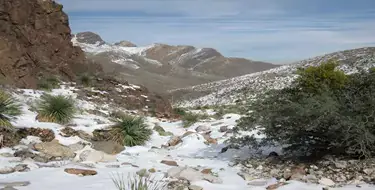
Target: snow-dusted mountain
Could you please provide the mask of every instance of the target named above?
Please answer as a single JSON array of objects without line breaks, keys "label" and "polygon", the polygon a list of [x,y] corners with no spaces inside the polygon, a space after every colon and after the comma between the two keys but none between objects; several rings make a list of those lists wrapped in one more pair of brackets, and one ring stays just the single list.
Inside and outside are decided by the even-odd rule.
[{"label": "snow-dusted mountain", "polygon": [[74,45],[79,46],[87,53],[88,58],[92,59],[102,64],[108,70],[122,73],[126,80],[143,85],[154,90],[162,91],[195,85],[247,74],[278,67],[269,63],[253,61],[240,58],[227,58],[214,49],[210,48],[198,48],[191,46],[174,46],[158,43],[143,47],[138,47],[134,44],[128,41],[123,41],[112,44],[106,42],[97,34],[90,32],[77,33],[72,41]]},{"label": "snow-dusted mountain", "polygon": [[375,67],[375,47],[368,47],[366,48],[362,48],[342,51],[324,55],[301,61],[292,64],[286,65],[265,71],[250,74],[214,82],[199,85],[186,88],[177,89],[171,91],[175,100],[180,100],[175,103],[184,107],[202,105],[227,104],[231,104],[238,101],[254,97],[269,89],[279,89],[288,86],[296,77],[295,71],[299,67],[318,65],[330,59],[335,59],[340,62],[339,68],[347,73],[353,73],[359,71],[357,69]]}]

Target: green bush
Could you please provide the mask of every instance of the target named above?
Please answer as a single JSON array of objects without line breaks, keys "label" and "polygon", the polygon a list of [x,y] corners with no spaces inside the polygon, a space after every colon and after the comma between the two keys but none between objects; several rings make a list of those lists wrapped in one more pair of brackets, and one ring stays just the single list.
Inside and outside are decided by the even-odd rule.
[{"label": "green bush", "polygon": [[195,123],[198,122],[199,118],[199,115],[197,114],[191,113],[190,112],[186,113],[182,118],[183,126],[185,128],[189,127]]},{"label": "green bush", "polygon": [[82,85],[87,86],[87,87],[92,85],[93,81],[93,77],[88,74],[81,74],[83,75],[79,76],[79,81]]},{"label": "green bush", "polygon": [[124,175],[118,174],[116,175],[111,176],[111,178],[115,186],[118,190],[165,190],[167,189],[167,185],[165,182],[161,182],[154,179],[148,176],[141,176],[134,174],[136,175],[125,177]]},{"label": "green bush", "polygon": [[148,128],[147,124],[145,123],[144,118],[140,117],[126,116],[121,117],[121,121],[114,125],[111,129],[109,134],[110,134],[112,140],[117,142],[125,146],[131,146],[144,145],[146,141],[148,141],[149,140],[152,133],[152,130]]},{"label": "green bush", "polygon": [[75,105],[74,101],[70,98],[62,95],[55,96],[47,94],[45,94],[41,96],[41,100],[37,104],[38,116],[38,120],[40,121],[49,122],[53,122],[63,124],[70,122],[73,118],[76,111]]},{"label": "green bush", "polygon": [[17,104],[15,99],[9,94],[2,91],[0,91],[0,127],[4,127],[8,129],[10,129],[13,127],[11,123],[10,122],[12,118],[21,114],[21,108],[20,104]]},{"label": "green bush", "polygon": [[176,107],[178,108],[173,108],[173,112],[178,115],[180,116],[184,116],[186,114],[186,110],[182,108]]},{"label": "green bush", "polygon": [[267,93],[260,99],[251,103],[248,107],[249,114],[241,119],[234,131],[248,131],[256,129],[267,137],[258,142],[252,137],[233,138],[232,142],[242,145],[277,144],[285,145],[284,151],[295,154],[313,156],[322,156],[326,154],[333,154],[366,157],[372,157],[375,153],[375,117],[374,113],[375,107],[375,72],[364,72],[348,76],[344,75],[341,71],[334,70],[332,61],[317,67],[310,67],[303,70],[299,69],[299,76],[292,86],[279,90],[272,90]]},{"label": "green bush", "polygon": [[59,79],[53,76],[49,77],[40,79],[39,80],[37,84],[37,88],[39,89],[46,90],[50,90],[56,88],[58,88],[60,83]]}]

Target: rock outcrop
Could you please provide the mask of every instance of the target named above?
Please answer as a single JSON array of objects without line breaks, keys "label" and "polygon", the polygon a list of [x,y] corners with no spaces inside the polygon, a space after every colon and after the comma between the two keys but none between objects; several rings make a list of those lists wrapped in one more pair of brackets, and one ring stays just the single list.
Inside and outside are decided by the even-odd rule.
[{"label": "rock outcrop", "polygon": [[85,58],[85,55],[79,47],[73,47],[71,40],[71,30],[69,26],[68,16],[63,11],[63,6],[51,0],[0,0],[0,78],[3,83],[14,85],[18,87],[35,88],[38,81],[49,75],[57,75],[65,80],[71,80],[75,79],[76,73],[86,71],[90,68]]}]

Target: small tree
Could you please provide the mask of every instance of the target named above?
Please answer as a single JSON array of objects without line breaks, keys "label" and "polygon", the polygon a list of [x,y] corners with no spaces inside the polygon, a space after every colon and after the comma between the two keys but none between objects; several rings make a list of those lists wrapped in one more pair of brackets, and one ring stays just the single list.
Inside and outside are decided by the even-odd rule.
[{"label": "small tree", "polygon": [[[299,76],[292,86],[284,89],[269,91],[263,98],[251,103],[248,107],[249,113],[247,117],[242,118],[236,129],[236,131],[257,129],[266,136],[260,143],[282,144],[286,146],[284,151],[306,155],[343,154],[370,157],[375,153],[375,118],[374,114],[375,106],[375,72],[371,71],[349,76],[344,75],[343,72],[335,70],[333,62],[329,62],[316,67],[312,67],[298,70]],[[249,143],[253,145],[260,145],[252,138],[247,137],[232,139],[232,142],[238,142],[242,145]]]}]

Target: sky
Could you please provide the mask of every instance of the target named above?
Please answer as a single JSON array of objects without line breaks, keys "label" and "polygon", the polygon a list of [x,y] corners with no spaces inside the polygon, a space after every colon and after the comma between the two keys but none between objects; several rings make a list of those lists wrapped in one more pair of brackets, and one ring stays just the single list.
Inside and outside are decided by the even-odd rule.
[{"label": "sky", "polygon": [[230,57],[238,57],[283,64],[341,50],[363,47],[375,46],[375,0],[56,0],[64,5],[64,10],[68,15],[73,33],[91,31],[100,35],[104,41],[112,43],[123,40],[128,40],[140,46],[149,45],[153,43],[163,43],[173,45],[192,45],[200,48],[207,47],[215,48],[224,55]]}]

